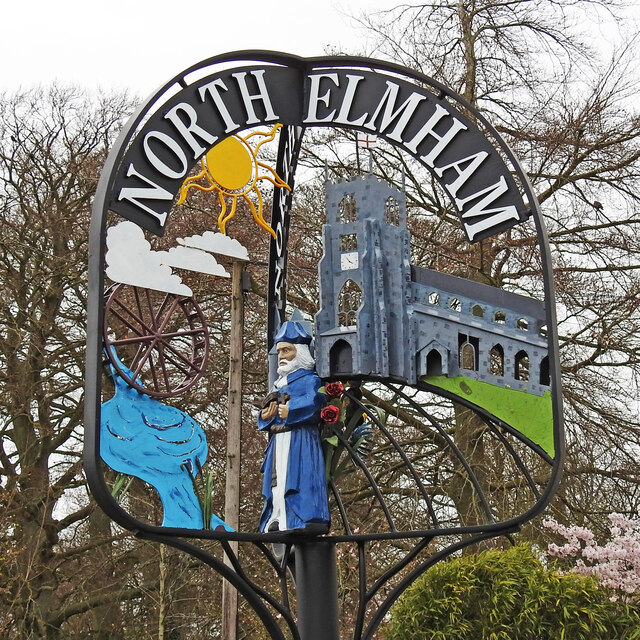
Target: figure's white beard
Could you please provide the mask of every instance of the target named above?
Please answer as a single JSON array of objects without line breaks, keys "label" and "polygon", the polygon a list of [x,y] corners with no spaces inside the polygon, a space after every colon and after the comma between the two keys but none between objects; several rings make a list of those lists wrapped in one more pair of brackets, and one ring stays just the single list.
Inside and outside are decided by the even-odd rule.
[{"label": "figure's white beard", "polygon": [[296,370],[301,369],[315,369],[315,362],[310,353],[308,345],[302,344],[296,345],[296,356],[291,360],[279,366],[277,370],[278,374],[283,377]]}]

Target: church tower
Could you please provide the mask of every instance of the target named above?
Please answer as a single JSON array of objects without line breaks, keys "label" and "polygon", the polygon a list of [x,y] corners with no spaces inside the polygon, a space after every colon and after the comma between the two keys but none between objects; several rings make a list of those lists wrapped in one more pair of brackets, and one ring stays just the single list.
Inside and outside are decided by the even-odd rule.
[{"label": "church tower", "polygon": [[411,293],[410,236],[406,226],[406,200],[401,192],[371,174],[348,181],[326,185],[326,203],[327,219],[323,229],[324,254],[319,264],[320,309],[315,318],[316,368],[321,377],[359,376],[394,378],[400,381],[415,380],[414,346],[409,328],[411,320],[409,297]]}]

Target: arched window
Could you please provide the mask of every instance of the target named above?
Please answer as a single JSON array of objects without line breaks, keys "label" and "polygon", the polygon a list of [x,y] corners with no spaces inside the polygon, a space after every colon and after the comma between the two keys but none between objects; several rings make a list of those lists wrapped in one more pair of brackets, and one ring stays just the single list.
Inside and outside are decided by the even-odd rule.
[{"label": "arched window", "polygon": [[490,374],[497,376],[504,376],[504,351],[501,345],[498,344],[493,346],[490,352]]},{"label": "arched window", "polygon": [[494,317],[494,322],[498,323],[499,324],[506,324],[506,316],[504,312],[499,310],[495,312]]},{"label": "arched window", "polygon": [[523,318],[518,318],[516,322],[516,328],[523,331],[528,331],[529,329],[529,323],[527,319]]},{"label": "arched window", "polygon": [[330,364],[330,370],[333,375],[340,374],[349,374],[353,372],[353,358],[352,347],[344,340],[339,340],[331,347],[329,356]]},{"label": "arched window", "polygon": [[338,298],[338,325],[346,327],[355,327],[357,324],[357,313],[362,301],[362,292],[359,286],[353,280],[347,280],[340,291]]},{"label": "arched window", "polygon": [[530,373],[530,366],[528,354],[523,350],[517,353],[515,357],[515,379],[522,381],[528,381]]},{"label": "arched window", "polygon": [[459,346],[459,368],[467,370],[478,370],[478,356],[479,340],[477,338],[462,334],[459,334],[458,340]]},{"label": "arched window", "polygon": [[460,351],[460,368],[470,370],[474,370],[475,360],[475,349],[471,343],[466,342],[461,346]]},{"label": "arched window", "polygon": [[357,251],[358,247],[357,234],[344,234],[340,235],[340,248],[341,252],[346,252]]},{"label": "arched window", "polygon": [[449,299],[449,305],[450,309],[457,312],[461,312],[462,308],[462,305],[460,300],[456,297],[453,297]]},{"label": "arched window", "polygon": [[541,361],[540,366],[540,384],[546,386],[550,386],[550,378],[549,359],[546,355]]},{"label": "arched window", "polygon": [[338,210],[340,223],[356,222],[357,212],[357,208],[355,199],[353,194],[346,194],[339,203]]},{"label": "arched window", "polygon": [[426,371],[428,376],[441,376],[443,373],[442,360],[442,356],[437,350],[433,349],[427,354],[426,367]]},{"label": "arched window", "polygon": [[428,300],[430,304],[435,305],[439,305],[440,301],[440,294],[436,292],[431,292],[428,297]]},{"label": "arched window", "polygon": [[400,206],[398,201],[391,196],[386,199],[385,205],[385,217],[387,224],[397,226],[399,226],[400,222]]},{"label": "arched window", "polygon": [[483,318],[484,316],[484,311],[483,307],[478,304],[474,304],[472,308],[472,314],[473,316]]}]

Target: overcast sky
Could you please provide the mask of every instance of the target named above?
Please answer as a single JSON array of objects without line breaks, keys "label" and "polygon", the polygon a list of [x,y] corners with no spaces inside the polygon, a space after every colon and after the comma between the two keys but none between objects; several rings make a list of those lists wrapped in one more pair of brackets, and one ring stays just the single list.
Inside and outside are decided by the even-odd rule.
[{"label": "overcast sky", "polygon": [[3,28],[0,38],[0,89],[14,90],[57,80],[90,88],[129,88],[142,98],[183,69],[215,54],[244,49],[269,49],[305,56],[324,55],[328,44],[350,49],[365,37],[345,15],[396,4],[391,0],[278,0],[274,2],[251,0],[113,0],[99,2],[88,0],[4,0],[0,12]]},{"label": "overcast sky", "polygon": [[[3,29],[0,38],[0,90],[13,90],[54,82],[73,83],[89,89],[129,89],[140,98],[145,97],[180,71],[212,55],[244,49],[269,49],[304,56],[323,56],[330,45],[345,51],[367,50],[365,33],[350,16],[395,6],[404,0],[203,0],[3,0],[0,11]],[[580,9],[582,26],[602,51],[606,52],[621,40],[604,11],[586,11],[586,2]],[[622,25],[629,32],[638,33],[640,0],[627,0],[629,4]]]}]

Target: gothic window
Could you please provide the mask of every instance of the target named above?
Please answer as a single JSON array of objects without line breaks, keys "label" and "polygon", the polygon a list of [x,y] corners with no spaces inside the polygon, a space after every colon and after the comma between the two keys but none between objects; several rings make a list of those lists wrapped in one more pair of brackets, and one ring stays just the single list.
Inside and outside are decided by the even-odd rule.
[{"label": "gothic window", "polygon": [[549,360],[547,355],[541,360],[540,367],[540,384],[546,386],[550,386],[550,379]]},{"label": "gothic window", "polygon": [[495,322],[499,324],[506,324],[506,316],[504,312],[502,311],[496,311],[494,315],[494,322]]},{"label": "gothic window", "polygon": [[442,357],[440,353],[433,348],[427,355],[426,366],[426,372],[428,376],[438,376],[442,375],[443,371],[442,362]]},{"label": "gothic window", "polygon": [[472,315],[476,317],[480,317],[480,318],[484,317],[484,311],[483,307],[478,304],[474,304],[472,308]]},{"label": "gothic window", "polygon": [[357,234],[348,234],[340,235],[340,248],[341,252],[340,257],[340,262],[341,270],[346,271],[346,270],[357,269],[359,265],[359,256],[357,251],[358,247]]},{"label": "gothic window", "polygon": [[362,298],[362,292],[359,286],[353,280],[347,280],[340,291],[338,298],[338,325],[346,327],[355,327],[357,324],[357,312],[361,304]]},{"label": "gothic window", "polygon": [[528,321],[524,318],[518,318],[516,322],[516,328],[517,328],[523,331],[528,331],[529,329],[529,325]]},{"label": "gothic window", "polygon": [[343,223],[355,222],[357,209],[355,199],[353,194],[346,194],[342,199],[339,204],[338,210],[339,214],[339,222],[345,224]]},{"label": "gothic window", "polygon": [[400,222],[400,206],[398,201],[394,198],[390,196],[387,199],[385,203],[385,216],[387,224],[392,225],[399,226]]},{"label": "gothic window", "polygon": [[453,297],[449,299],[449,305],[450,309],[457,312],[461,312],[462,308],[462,305],[459,299],[455,297]]},{"label": "gothic window", "polygon": [[353,372],[353,357],[352,348],[345,340],[339,340],[331,347],[329,356],[330,364],[330,370],[333,375],[340,374],[349,374]]},{"label": "gothic window", "polygon": [[465,334],[459,334],[459,365],[460,369],[473,370],[478,370],[478,355],[479,339]]},{"label": "gothic window", "polygon": [[346,234],[344,235],[340,235],[340,250],[343,252],[357,251],[358,247],[357,234]]},{"label": "gothic window", "polygon": [[492,375],[499,376],[504,376],[504,351],[501,345],[498,344],[493,346],[490,352],[490,371]]},{"label": "gothic window", "polygon": [[439,305],[440,301],[440,297],[439,293],[435,292],[431,292],[428,297],[428,300],[430,304],[435,305]]},{"label": "gothic window", "polygon": [[529,358],[526,352],[523,350],[517,353],[515,357],[515,379],[522,381],[528,381],[530,372],[529,371]]}]

